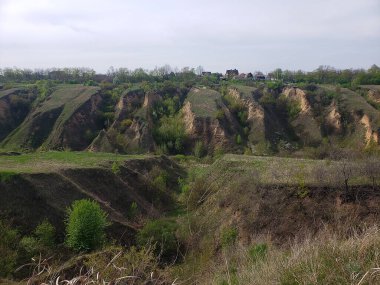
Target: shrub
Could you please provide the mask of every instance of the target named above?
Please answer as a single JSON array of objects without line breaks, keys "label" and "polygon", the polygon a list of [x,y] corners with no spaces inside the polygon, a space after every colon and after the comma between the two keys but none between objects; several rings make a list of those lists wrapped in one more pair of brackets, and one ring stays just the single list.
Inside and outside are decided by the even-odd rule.
[{"label": "shrub", "polygon": [[194,150],[194,154],[197,158],[201,158],[206,154],[206,150],[202,141],[198,141],[195,143]]},{"label": "shrub", "polygon": [[111,169],[114,174],[119,174],[120,172],[120,163],[118,161],[114,161],[112,165]]},{"label": "shrub", "polygon": [[106,214],[95,201],[87,200],[86,199],[74,201],[71,207],[67,209],[66,234],[66,244],[71,248],[77,251],[87,251],[95,249],[101,246],[105,239],[104,231],[107,224]]},{"label": "shrub", "polygon": [[20,246],[28,255],[33,256],[39,252],[40,250],[40,248],[38,242],[36,238],[31,236],[24,236],[20,241]]},{"label": "shrub", "polygon": [[132,202],[132,203],[129,208],[128,215],[130,218],[134,218],[138,213],[138,207],[136,202]]},{"label": "shrub", "polygon": [[45,220],[42,223],[37,226],[34,232],[35,235],[38,242],[41,246],[50,247],[52,247],[55,243],[55,228],[49,221]]},{"label": "shrub", "polygon": [[148,222],[140,231],[137,236],[137,241],[139,246],[143,247],[149,244],[155,244],[156,248],[155,249],[156,254],[160,254],[164,260],[170,260],[170,258],[176,255],[177,251],[177,239],[175,233],[178,227],[175,221],[167,220],[154,220]]},{"label": "shrub", "polygon": [[165,191],[167,188],[167,184],[169,176],[167,172],[163,170],[161,170],[158,175],[156,175],[153,179],[153,183],[152,181],[153,186],[157,188],[161,191]]},{"label": "shrub", "polygon": [[221,109],[219,109],[219,110],[215,112],[215,118],[219,120],[223,120],[225,116],[225,114],[223,110]]},{"label": "shrub", "polygon": [[120,124],[121,131],[124,131],[132,125],[133,121],[131,119],[127,118],[127,119],[122,120]]},{"label": "shrub", "polygon": [[182,153],[183,149],[184,143],[186,139],[186,133],[184,124],[180,117],[176,116],[177,117],[164,117],[160,119],[159,126],[155,128],[153,133],[155,141],[163,148],[166,148],[169,153],[174,154]]},{"label": "shrub", "polygon": [[0,277],[8,277],[14,270],[16,265],[17,255],[17,242],[19,238],[17,231],[12,229],[1,221],[0,222]]},{"label": "shrub", "polygon": [[236,143],[240,145],[242,143],[242,139],[239,133],[236,137]]},{"label": "shrub", "polygon": [[221,233],[221,243],[223,247],[227,247],[231,245],[236,241],[238,234],[238,232],[236,228],[224,228]]}]

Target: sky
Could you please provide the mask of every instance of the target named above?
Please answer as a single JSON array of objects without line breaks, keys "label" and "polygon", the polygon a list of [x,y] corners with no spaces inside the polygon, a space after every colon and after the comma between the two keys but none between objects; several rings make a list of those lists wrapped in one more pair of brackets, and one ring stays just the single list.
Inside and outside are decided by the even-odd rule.
[{"label": "sky", "polygon": [[206,71],[223,72],[227,69],[236,68],[241,72],[258,71],[268,72],[276,68],[311,71],[322,65],[327,65],[342,69],[347,68],[368,68],[373,64],[380,65],[380,0],[236,0],[232,1],[218,0],[101,0],[0,0],[0,68],[9,67],[29,68],[76,67],[86,67],[93,68],[98,72],[106,72],[110,66],[119,67],[152,69],[166,64],[179,68],[203,66]]}]

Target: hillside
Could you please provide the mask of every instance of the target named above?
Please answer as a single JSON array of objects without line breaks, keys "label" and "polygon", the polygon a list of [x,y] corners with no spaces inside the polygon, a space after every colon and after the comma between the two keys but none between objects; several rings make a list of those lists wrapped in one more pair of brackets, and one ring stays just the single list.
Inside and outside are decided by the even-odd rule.
[{"label": "hillside", "polygon": [[122,89],[115,87],[104,88],[64,84],[54,86],[47,97],[42,97],[37,89],[22,87],[8,89],[0,91],[0,133],[1,147],[8,150],[61,149],[84,150],[129,153],[162,152],[169,154],[186,154],[193,153],[196,144],[202,143],[207,154],[211,155],[222,150],[237,153],[270,154],[288,155],[294,153],[311,156],[323,157],[327,146],[350,149],[361,150],[379,145],[380,112],[376,105],[378,85],[361,86],[357,91],[330,85],[282,86],[269,87],[264,84],[249,86],[233,83],[217,88],[204,87],[182,88],[178,85],[170,83],[146,91],[138,85]]},{"label": "hillside", "polygon": [[[124,242],[130,242],[134,232],[141,226],[138,218],[130,215],[130,207],[134,201],[137,205],[137,210],[142,218],[157,218],[173,207],[173,194],[177,186],[177,179],[185,173],[177,164],[165,157],[143,156],[118,156],[100,153],[62,152],[49,152],[39,154],[28,154],[13,156],[1,156],[0,163],[0,189],[1,219],[10,219],[13,225],[19,228],[23,234],[30,233],[43,219],[47,219],[56,227],[61,240],[63,235],[65,212],[72,202],[79,199],[92,199],[98,202],[107,213],[111,223],[109,231],[110,236],[119,239],[122,232],[127,228],[130,232],[128,236],[124,237]],[[167,189],[160,188],[153,182],[156,176],[165,175]]]},{"label": "hillside", "polygon": [[99,89],[94,87],[88,87],[73,85],[63,85],[58,87],[46,98],[41,102],[36,102],[30,113],[26,115],[23,122],[15,128],[2,142],[2,147],[8,149],[35,149],[41,147],[48,149],[66,148],[80,150],[84,149],[88,144],[89,140],[86,136],[86,133],[99,130],[102,126],[98,121],[97,114],[101,100],[100,96],[97,94]]}]

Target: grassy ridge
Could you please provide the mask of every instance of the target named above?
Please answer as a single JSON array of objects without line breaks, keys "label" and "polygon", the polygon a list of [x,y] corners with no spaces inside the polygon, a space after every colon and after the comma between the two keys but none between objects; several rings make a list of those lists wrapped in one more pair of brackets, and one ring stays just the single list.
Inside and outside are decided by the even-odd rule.
[{"label": "grassy ridge", "polygon": [[221,102],[221,94],[213,90],[209,89],[194,89],[189,92],[186,100],[190,102],[192,110],[196,116],[201,117],[208,117],[215,118],[216,114],[218,110],[218,106]]},{"label": "grassy ridge", "polygon": [[142,159],[148,157],[144,155],[118,155],[110,153],[77,152],[66,152],[51,151],[47,152],[38,152],[12,156],[0,156],[0,172],[28,173],[45,172],[51,172],[66,168],[100,167],[103,165],[108,164],[112,161],[123,161],[129,159]]},{"label": "grassy ridge", "polygon": [[[35,109],[20,126],[13,131],[3,142],[2,147],[8,149],[12,149],[16,150],[31,143],[30,141],[35,132],[39,132],[39,136],[44,136],[50,139],[54,136],[57,130],[61,129],[65,122],[71,117],[74,112],[95,94],[98,92],[99,88],[79,85],[59,85],[55,91],[35,108]],[[45,125],[46,129],[40,135],[41,124]],[[40,118],[44,118],[40,121],[38,121],[37,126],[35,126],[37,120],[40,120]],[[45,133],[50,131],[51,128],[52,133]]]}]

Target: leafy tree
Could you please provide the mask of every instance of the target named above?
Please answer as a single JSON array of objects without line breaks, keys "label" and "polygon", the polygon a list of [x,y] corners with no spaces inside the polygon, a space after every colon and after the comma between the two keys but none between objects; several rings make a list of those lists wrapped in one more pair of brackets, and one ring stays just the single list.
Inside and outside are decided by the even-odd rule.
[{"label": "leafy tree", "polygon": [[104,231],[106,226],[108,225],[106,213],[100,208],[99,204],[94,201],[84,199],[75,201],[73,203],[67,210],[66,233],[66,244],[71,248],[77,251],[87,251],[95,249],[101,246],[105,239],[105,235]]}]

